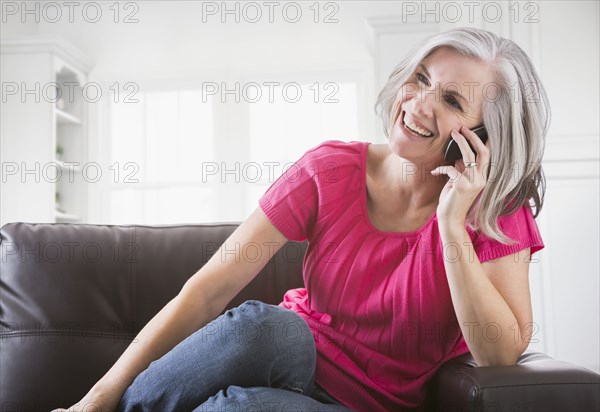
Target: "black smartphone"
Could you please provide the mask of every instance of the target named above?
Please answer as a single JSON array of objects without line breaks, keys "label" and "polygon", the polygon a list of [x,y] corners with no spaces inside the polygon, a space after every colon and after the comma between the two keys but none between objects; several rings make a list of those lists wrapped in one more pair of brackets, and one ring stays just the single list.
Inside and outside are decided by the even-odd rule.
[{"label": "black smartphone", "polygon": [[[462,159],[462,154],[458,145],[452,137],[446,149],[444,159],[449,162],[453,163],[458,160]],[[488,136],[487,131],[483,125],[481,125],[471,130],[476,133],[485,145],[487,141]],[[472,151],[476,153],[476,151],[468,141],[470,147]]]}]

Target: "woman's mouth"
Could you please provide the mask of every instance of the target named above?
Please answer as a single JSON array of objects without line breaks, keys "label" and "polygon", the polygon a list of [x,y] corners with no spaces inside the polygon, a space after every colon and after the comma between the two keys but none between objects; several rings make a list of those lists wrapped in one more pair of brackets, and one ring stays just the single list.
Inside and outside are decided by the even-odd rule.
[{"label": "woman's mouth", "polygon": [[400,126],[404,128],[407,132],[415,136],[422,138],[429,138],[433,137],[433,133],[426,129],[420,127],[415,124],[410,120],[406,119],[406,114],[403,110],[400,115]]}]

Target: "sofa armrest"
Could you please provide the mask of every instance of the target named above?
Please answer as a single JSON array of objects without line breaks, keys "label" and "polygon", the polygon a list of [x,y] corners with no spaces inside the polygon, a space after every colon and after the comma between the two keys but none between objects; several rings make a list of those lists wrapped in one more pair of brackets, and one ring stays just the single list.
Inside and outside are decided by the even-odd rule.
[{"label": "sofa armrest", "polygon": [[498,366],[478,367],[471,354],[467,353],[452,359],[442,366],[432,381],[430,390],[435,403],[433,411],[537,411],[600,411],[600,375],[582,367],[566,362],[557,360],[539,352],[525,352],[519,359],[517,364],[512,366]]}]

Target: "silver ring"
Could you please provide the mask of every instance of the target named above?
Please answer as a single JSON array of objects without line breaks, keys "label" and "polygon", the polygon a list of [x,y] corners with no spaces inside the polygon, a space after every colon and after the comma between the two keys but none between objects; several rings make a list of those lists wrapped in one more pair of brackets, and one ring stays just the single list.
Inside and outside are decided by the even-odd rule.
[{"label": "silver ring", "polygon": [[465,167],[466,168],[470,168],[476,166],[477,166],[477,162],[466,162],[464,163]]}]

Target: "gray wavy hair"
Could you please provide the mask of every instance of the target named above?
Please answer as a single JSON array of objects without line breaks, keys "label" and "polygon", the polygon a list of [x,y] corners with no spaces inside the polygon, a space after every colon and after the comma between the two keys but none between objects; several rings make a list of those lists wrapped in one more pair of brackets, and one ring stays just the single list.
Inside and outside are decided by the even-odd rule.
[{"label": "gray wavy hair", "polygon": [[489,133],[491,160],[488,170],[487,184],[475,200],[468,212],[466,222],[471,229],[480,231],[487,236],[504,244],[514,243],[513,239],[508,238],[497,225],[497,218],[501,215],[510,215],[525,204],[530,208],[536,206],[534,217],[538,216],[543,205],[546,184],[541,162],[545,148],[545,139],[550,123],[550,107],[544,87],[531,61],[522,49],[514,42],[482,29],[462,27],[449,30],[429,37],[413,48],[406,58],[395,67],[377,98],[374,110],[381,115],[386,138],[389,134],[393,105],[399,89],[413,73],[420,62],[440,47],[449,47],[466,56],[477,58],[491,66],[496,78],[495,85],[497,94],[493,101],[485,97],[483,105],[483,123]]}]

